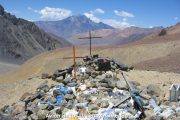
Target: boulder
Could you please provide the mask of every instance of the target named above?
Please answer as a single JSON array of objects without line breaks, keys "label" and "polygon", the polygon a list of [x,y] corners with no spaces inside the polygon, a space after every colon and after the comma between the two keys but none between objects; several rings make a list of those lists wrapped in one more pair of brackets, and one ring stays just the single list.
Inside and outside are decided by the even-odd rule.
[{"label": "boulder", "polygon": [[97,78],[95,77],[98,76],[98,73],[95,71],[94,70],[91,74],[92,79],[93,78]]},{"label": "boulder", "polygon": [[88,109],[91,114],[95,114],[98,113],[98,109],[99,109],[98,105],[94,104],[89,104],[88,107]]},{"label": "boulder", "polygon": [[120,81],[116,81],[116,83],[115,83],[117,88],[123,90],[128,90],[128,88],[125,82]]},{"label": "boulder", "polygon": [[62,82],[63,78],[63,76],[60,76],[56,78],[57,83],[58,82]]},{"label": "boulder", "polygon": [[59,90],[55,89],[53,92],[53,95],[56,96],[62,95],[62,94]]},{"label": "boulder", "polygon": [[170,108],[167,109],[161,113],[161,116],[165,119],[170,119],[174,116],[175,112]]},{"label": "boulder", "polygon": [[71,82],[72,78],[73,77],[68,77],[64,79],[63,82],[65,84],[67,84]]},{"label": "boulder", "polygon": [[67,100],[72,100],[76,97],[72,94],[67,94],[63,97]]},{"label": "boulder", "polygon": [[28,92],[25,93],[21,96],[19,100],[22,101],[26,100],[24,99],[31,96],[32,94]]},{"label": "boulder", "polygon": [[28,116],[27,116],[25,111],[23,111],[23,112],[15,116],[15,118],[17,118],[19,120],[27,120],[28,118]]},{"label": "boulder", "polygon": [[64,108],[63,106],[59,106],[61,107],[57,107],[59,108],[55,110],[57,111],[55,111],[57,115],[58,114],[61,115]]},{"label": "boulder", "polygon": [[49,82],[47,81],[44,82],[37,87],[37,90],[41,90],[45,92],[48,92],[50,88],[47,83]]},{"label": "boulder", "polygon": [[36,120],[38,119],[38,116],[34,113],[30,115],[31,119]]},{"label": "boulder", "polygon": [[1,111],[0,114],[0,120],[18,120],[9,115],[3,114]]},{"label": "boulder", "polygon": [[56,101],[57,100],[53,97],[51,97],[50,96],[49,101],[54,104]]},{"label": "boulder", "polygon": [[24,112],[25,108],[25,106],[21,105],[16,105],[14,108],[13,112],[12,113],[13,116],[17,115],[23,112]]},{"label": "boulder", "polygon": [[42,109],[38,110],[37,115],[37,116],[39,120],[43,120],[47,118],[46,117],[48,114],[49,113],[48,110],[40,110]]},{"label": "boulder", "polygon": [[51,75],[46,73],[42,73],[41,78],[43,79],[47,79],[53,77]]},{"label": "boulder", "polygon": [[70,82],[72,83],[69,83],[66,85],[70,87],[74,87],[78,84],[75,82]]},{"label": "boulder", "polygon": [[103,108],[107,108],[109,105],[108,101],[102,101],[100,107]]},{"label": "boulder", "polygon": [[66,103],[66,108],[71,109],[74,107],[74,103],[73,100],[69,100],[67,104]]}]

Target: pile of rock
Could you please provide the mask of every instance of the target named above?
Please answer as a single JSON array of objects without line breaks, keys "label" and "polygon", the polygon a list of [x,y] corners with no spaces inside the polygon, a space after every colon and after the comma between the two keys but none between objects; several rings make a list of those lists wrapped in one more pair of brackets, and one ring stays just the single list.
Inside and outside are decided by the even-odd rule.
[{"label": "pile of rock", "polygon": [[[94,119],[103,120],[113,120],[125,118],[126,119],[142,119],[146,117],[148,119],[176,119],[180,114],[180,103],[176,102],[170,102],[167,100],[162,99],[161,90],[158,86],[154,85],[149,85],[143,88],[140,84],[134,81],[129,81],[130,85],[138,92],[140,100],[142,100],[143,106],[143,111],[135,110],[135,100],[132,95],[132,91],[129,91],[129,87],[124,80],[120,80],[117,76],[121,70],[127,71],[130,69],[126,65],[120,64],[113,60],[103,58],[99,58],[98,56],[88,57],[84,58],[82,63],[77,64],[77,80],[73,79],[73,66],[63,70],[58,70],[52,75],[47,74],[43,73],[42,76],[43,79],[50,78],[58,83],[49,85],[46,81],[38,87],[34,94],[26,93],[22,96],[18,102],[11,105],[4,106],[1,110],[0,116],[5,118],[9,117],[13,117],[14,119],[27,120],[25,119],[31,120],[58,119],[62,119],[66,120],[70,119],[79,120],[89,120]],[[147,115],[142,117],[142,113]]]}]

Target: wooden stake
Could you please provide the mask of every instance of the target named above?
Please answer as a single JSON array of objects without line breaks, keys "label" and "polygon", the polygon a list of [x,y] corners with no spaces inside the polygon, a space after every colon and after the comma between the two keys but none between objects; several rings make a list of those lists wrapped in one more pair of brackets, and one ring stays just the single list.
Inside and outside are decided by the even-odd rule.
[{"label": "wooden stake", "polygon": [[92,54],[91,50],[92,52],[92,50],[91,46],[92,48],[92,40],[91,42],[92,38],[103,38],[101,37],[94,37],[96,36],[92,37],[91,32],[90,30],[89,33],[89,37],[85,37],[79,38],[77,39],[89,39],[90,41],[89,45],[90,43],[90,49],[89,47],[90,51],[90,57]]},{"label": "wooden stake", "polygon": [[75,57],[76,59],[75,50],[75,46],[73,46],[73,54],[74,66],[74,78],[76,81],[76,64]]}]

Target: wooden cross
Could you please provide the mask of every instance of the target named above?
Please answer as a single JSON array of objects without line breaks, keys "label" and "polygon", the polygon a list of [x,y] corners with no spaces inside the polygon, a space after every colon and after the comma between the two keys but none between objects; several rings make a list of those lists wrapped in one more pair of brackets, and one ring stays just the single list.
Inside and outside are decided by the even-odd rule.
[{"label": "wooden cross", "polygon": [[93,36],[92,38],[91,31],[89,31],[89,37],[82,37],[77,39],[89,39],[90,41],[90,57],[91,55],[91,39],[94,38],[101,38],[103,37],[99,37]]},{"label": "wooden cross", "polygon": [[62,59],[73,59],[74,65],[74,78],[76,81],[76,58],[85,58],[83,57],[76,57],[75,46],[73,46],[73,57],[65,57]]}]

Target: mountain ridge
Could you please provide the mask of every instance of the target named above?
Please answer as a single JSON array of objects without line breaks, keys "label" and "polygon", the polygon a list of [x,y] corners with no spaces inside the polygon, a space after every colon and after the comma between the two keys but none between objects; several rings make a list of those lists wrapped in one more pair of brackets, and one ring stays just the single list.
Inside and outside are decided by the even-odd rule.
[{"label": "mountain ridge", "polygon": [[17,61],[17,63],[21,63],[34,56],[45,51],[51,50],[56,48],[59,47],[69,46],[71,44],[69,43],[65,44],[63,43],[61,38],[56,39],[42,30],[37,27],[34,23],[20,18],[16,18],[16,16],[6,12],[3,7],[3,6],[0,5],[0,43],[1,41],[0,48],[0,59]]},{"label": "mountain ridge", "polygon": [[112,29],[114,28],[110,26],[101,22],[97,23],[94,22],[88,18],[84,15],[80,15],[76,16],[71,16],[65,19],[56,21],[38,21],[34,23],[40,28],[48,32],[52,33],[58,36],[61,36],[67,39],[76,34],[84,32],[88,32],[89,30],[106,29]]},{"label": "mountain ridge", "polygon": [[[92,36],[99,36],[103,38],[101,39],[94,39],[92,40],[92,44],[97,45],[116,45],[125,44],[127,43],[136,41],[141,39],[151,34],[160,32],[162,29],[162,27],[147,28],[143,28],[131,26],[132,27],[130,27],[123,29],[115,28],[117,29],[104,29],[93,31],[92,32]],[[78,45],[86,45],[90,43],[86,40],[80,40],[77,38],[82,37],[88,36],[88,33],[81,33],[74,36],[69,39],[70,42],[75,44]]]}]

